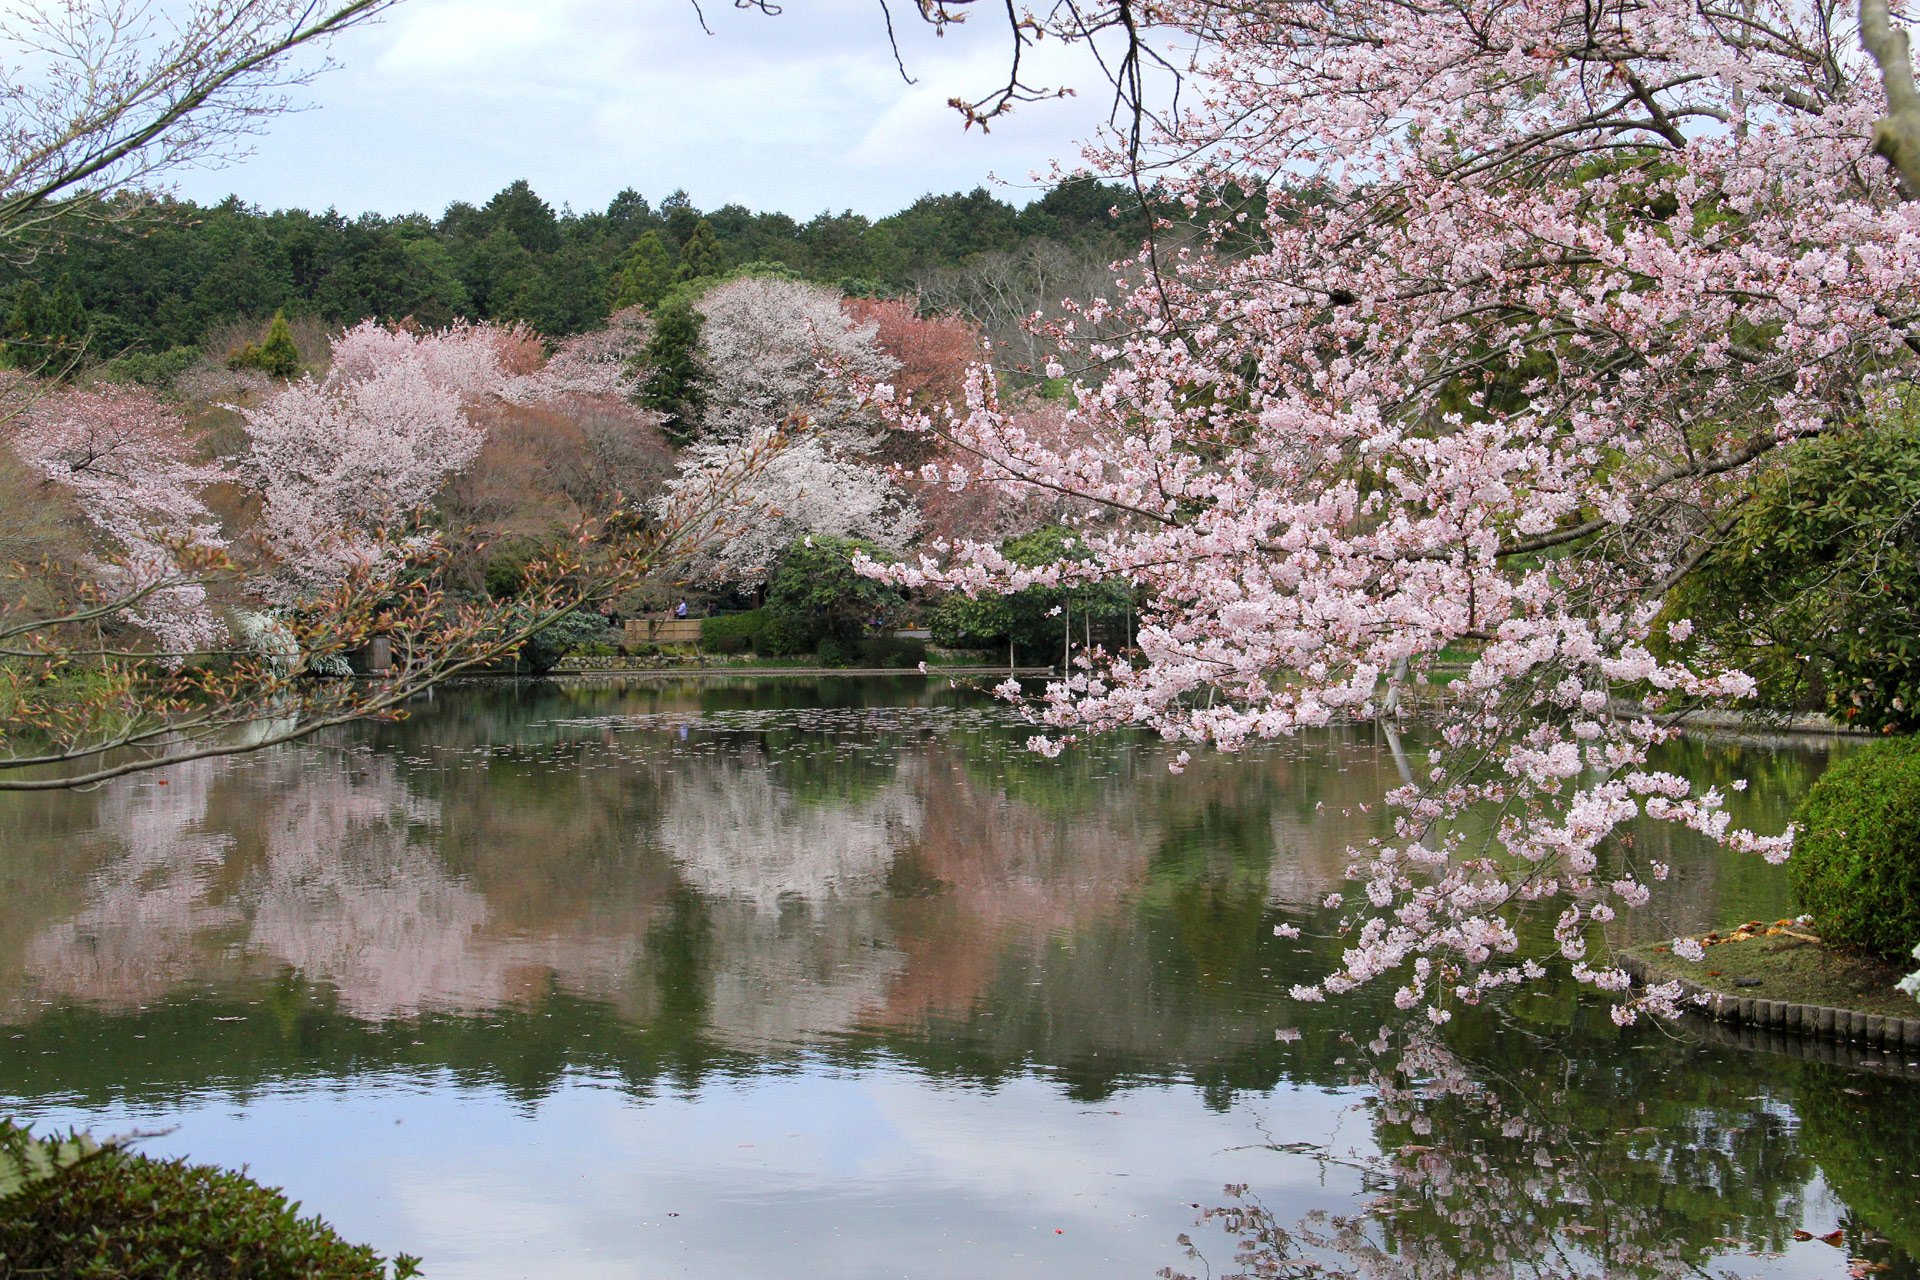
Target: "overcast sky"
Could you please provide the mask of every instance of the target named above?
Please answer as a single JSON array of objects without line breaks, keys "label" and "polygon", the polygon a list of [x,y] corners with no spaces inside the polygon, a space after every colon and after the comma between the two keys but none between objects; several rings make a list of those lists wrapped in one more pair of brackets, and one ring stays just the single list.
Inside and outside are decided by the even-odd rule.
[{"label": "overcast sky", "polygon": [[655,202],[680,186],[704,209],[732,202],[804,217],[828,208],[883,216],[928,191],[966,190],[997,176],[1015,185],[999,193],[1018,204],[1030,197],[1028,173],[1056,158],[1070,162],[1103,114],[1102,80],[1080,53],[1044,46],[1035,78],[1080,85],[1079,98],[1028,105],[987,133],[963,130],[947,99],[982,96],[1004,80],[1009,38],[986,14],[936,40],[908,2],[894,5],[912,86],[895,69],[877,0],[793,0],[780,17],[738,10],[727,0],[705,0],[708,36],[688,0],[407,0],[385,20],[341,39],[332,51],[340,65],[301,93],[312,109],[274,120],[249,159],[226,168],[180,174],[176,188],[195,200],[216,201],[232,193],[260,206],[439,214],[452,199],[479,202],[521,176],[556,208],[597,209],[629,185]]}]

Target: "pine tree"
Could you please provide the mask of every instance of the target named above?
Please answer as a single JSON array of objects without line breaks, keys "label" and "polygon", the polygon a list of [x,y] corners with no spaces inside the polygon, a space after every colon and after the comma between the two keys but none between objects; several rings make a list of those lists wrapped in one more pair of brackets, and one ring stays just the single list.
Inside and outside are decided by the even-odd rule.
[{"label": "pine tree", "polygon": [[681,444],[692,438],[692,424],[698,416],[703,399],[703,375],[696,357],[702,320],[686,291],[677,291],[662,301],[643,358],[651,371],[638,396],[642,404],[668,416],[667,431]]},{"label": "pine tree", "polygon": [[614,311],[635,305],[645,306],[649,311],[655,310],[673,283],[673,265],[657,233],[650,229],[636,239],[614,279],[612,304]]},{"label": "pine tree", "polygon": [[283,312],[276,311],[267,334],[258,349],[257,367],[272,377],[289,379],[300,369],[301,357]]},{"label": "pine tree", "polygon": [[723,275],[726,269],[725,254],[708,221],[703,218],[697,224],[692,234],[683,246],[678,276],[682,282],[710,276],[717,277]]}]

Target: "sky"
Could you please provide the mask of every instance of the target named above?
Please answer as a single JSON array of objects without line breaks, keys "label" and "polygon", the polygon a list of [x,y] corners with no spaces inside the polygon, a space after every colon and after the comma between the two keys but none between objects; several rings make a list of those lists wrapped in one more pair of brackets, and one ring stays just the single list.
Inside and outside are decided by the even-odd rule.
[{"label": "sky", "polygon": [[599,209],[628,186],[655,201],[681,186],[702,209],[733,203],[805,217],[829,208],[881,217],[925,194],[989,186],[1017,205],[1035,193],[1030,174],[1056,158],[1071,164],[1106,112],[1105,80],[1084,53],[1049,42],[1029,58],[1037,82],[1077,86],[1074,98],[1026,105],[987,132],[966,129],[947,99],[981,97],[1004,81],[1010,38],[986,13],[936,39],[909,2],[894,2],[904,61],[917,83],[905,84],[895,66],[878,0],[792,0],[778,17],[736,8],[727,0],[704,0],[708,36],[690,0],[407,0],[380,22],[346,34],[330,50],[338,65],[295,94],[307,109],[273,119],[239,163],[175,175],[177,193],[207,203],[234,194],[261,207],[439,214],[453,199],[479,203],[520,177],[556,208]]}]

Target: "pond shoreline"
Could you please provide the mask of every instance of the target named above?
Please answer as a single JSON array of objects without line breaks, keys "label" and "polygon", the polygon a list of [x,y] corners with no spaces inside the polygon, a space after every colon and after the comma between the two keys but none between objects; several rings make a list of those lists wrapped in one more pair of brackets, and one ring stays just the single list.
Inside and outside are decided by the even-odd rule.
[{"label": "pond shoreline", "polygon": [[1679,983],[1692,1003],[1692,1010],[1705,1018],[1743,1028],[1780,1033],[1787,1037],[1839,1042],[1859,1042],[1894,1052],[1920,1056],[1920,1016],[1908,1017],[1866,1013],[1838,1007],[1736,995],[1713,990],[1664,965],[1653,962],[1644,956],[1628,952],[1619,961],[1637,985],[1674,981]]}]

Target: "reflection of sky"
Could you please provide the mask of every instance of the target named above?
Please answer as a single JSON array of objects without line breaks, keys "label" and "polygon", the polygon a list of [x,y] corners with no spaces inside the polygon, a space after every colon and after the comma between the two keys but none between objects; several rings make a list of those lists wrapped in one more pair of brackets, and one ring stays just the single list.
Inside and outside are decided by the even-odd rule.
[{"label": "reflection of sky", "polygon": [[734,1080],[643,1103],[602,1081],[580,1076],[530,1109],[489,1090],[462,1089],[445,1080],[370,1079],[350,1088],[275,1092],[239,1105],[211,1099],[169,1114],[40,1112],[35,1118],[117,1131],[164,1122],[178,1128],[143,1145],[147,1151],[250,1166],[256,1176],[323,1212],[349,1238],[425,1255],[433,1280],[654,1275],[836,1277],[1146,1277],[1179,1259],[1176,1239],[1227,1182],[1251,1182],[1292,1205],[1338,1209],[1356,1189],[1353,1177],[1336,1169],[1323,1185],[1313,1162],[1253,1147],[1259,1132],[1328,1136],[1348,1100],[1314,1090],[1280,1092],[1224,1113],[1208,1110],[1190,1088],[1138,1088],[1091,1105],[1072,1102],[1053,1083],[1026,1077],[993,1089],[935,1085],[913,1072],[885,1067],[855,1073],[821,1068]]}]

